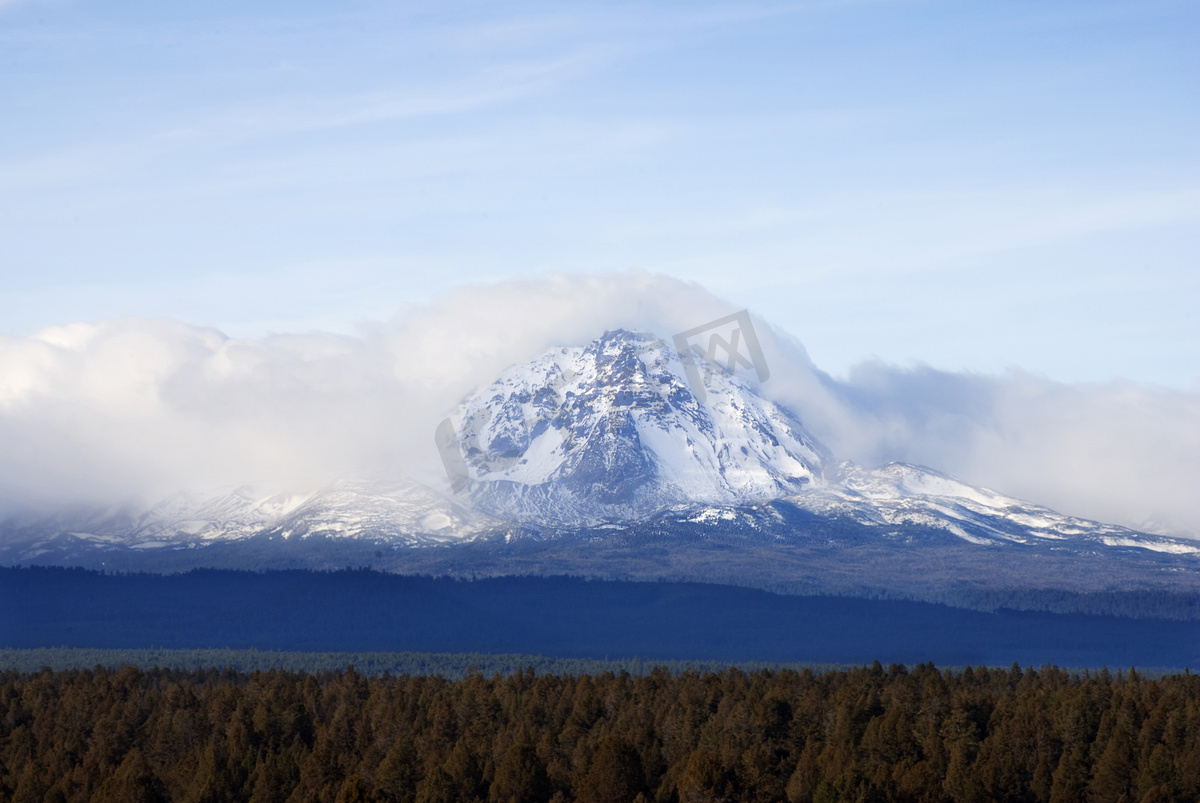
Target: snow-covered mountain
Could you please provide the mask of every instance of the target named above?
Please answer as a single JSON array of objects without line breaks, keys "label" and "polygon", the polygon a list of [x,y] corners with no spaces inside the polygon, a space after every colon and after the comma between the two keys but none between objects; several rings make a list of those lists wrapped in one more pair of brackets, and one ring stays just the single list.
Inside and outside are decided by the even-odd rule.
[{"label": "snow-covered mountain", "polygon": [[0,521],[0,563],[87,564],[86,557],[119,550],[128,566],[185,550],[196,557],[169,565],[204,565],[205,547],[237,548],[259,568],[272,563],[275,552],[310,545],[308,556],[354,544],[368,550],[540,541],[594,540],[625,532],[680,539],[678,543],[715,534],[757,534],[759,543],[813,545],[812,533],[853,534],[837,543],[1024,549],[1046,554],[1142,554],[1153,560],[1178,559],[1188,571],[1200,570],[1200,542],[1145,533],[1065,515],[956,480],[928,468],[896,464],[870,469],[835,460],[791,413],[761,396],[753,385],[716,367],[706,371],[702,401],[689,382],[689,372],[675,348],[645,335],[614,330],[586,346],[555,349],[526,364],[515,366],[467,399],[438,432],[438,444],[458,494],[444,493],[406,478],[343,481],[313,493],[261,495],[246,487],[209,497],[177,494],[149,508],[75,509],[38,517]]},{"label": "snow-covered mountain", "polygon": [[667,508],[707,503],[740,504],[792,495],[820,482],[830,456],[793,416],[764,398],[734,374],[712,369],[706,381],[704,404],[694,394],[678,351],[650,337],[620,330],[606,333],[588,346],[553,350],[528,364],[515,366],[467,400],[458,413],[456,432],[469,480],[466,489],[475,507],[501,519],[563,527],[642,519]]},{"label": "snow-covered mountain", "polygon": [[1093,552],[1108,547],[1133,548],[1175,555],[1200,556],[1200,541],[1141,532],[1125,527],[1078,518],[976,486],[972,486],[925,467],[896,463],[869,470],[847,462],[828,471],[829,481],[812,486],[797,494],[776,500],[768,515],[762,506],[705,506],[691,511],[677,520],[700,524],[740,526],[786,540],[793,528],[779,511],[780,504],[810,513],[829,522],[853,524],[860,531],[885,539],[900,537],[913,543],[923,530],[928,536],[949,536],[967,543],[985,546],[1023,545],[1053,551]]},{"label": "snow-covered mountain", "polygon": [[967,484],[927,468],[898,463],[869,471],[849,463],[841,467],[837,482],[793,500],[812,512],[848,515],[862,522],[875,525],[910,524],[936,527],[972,543],[993,544],[1008,542],[1054,546],[1058,542],[1073,540],[1108,546],[1140,547],[1154,551],[1181,554],[1200,554],[1200,544],[1169,537],[1157,537],[1122,527],[1064,515],[1050,509]]},{"label": "snow-covered mountain", "polygon": [[178,493],[142,511],[134,508],[66,510],[47,518],[15,519],[0,523],[0,556],[25,562],[64,557],[107,548],[150,551],[199,548],[212,545],[234,543],[262,537],[284,541],[320,538],[383,542],[399,546],[433,545],[467,539],[501,524],[474,512],[430,488],[407,479],[343,481],[311,494],[258,495],[248,486],[210,497]]}]

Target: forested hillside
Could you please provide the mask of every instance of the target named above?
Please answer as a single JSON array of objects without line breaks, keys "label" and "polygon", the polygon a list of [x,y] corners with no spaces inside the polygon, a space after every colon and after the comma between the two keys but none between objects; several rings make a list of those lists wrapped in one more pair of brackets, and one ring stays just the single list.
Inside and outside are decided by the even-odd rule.
[{"label": "forested hillside", "polygon": [[1181,668],[1200,666],[1200,621],[1056,614],[1030,611],[984,612],[911,601],[772,594],[761,590],[702,583],[589,581],[570,577],[500,577],[473,581],[393,575],[368,571],[258,573],[206,570],[176,575],[117,575],[66,569],[0,569],[0,647],[175,648],[223,648],[318,652],[386,652],[511,653],[578,658],[608,657],[735,662],[862,664],[872,661],[972,665],[1148,666]]},{"label": "forested hillside", "polygon": [[1200,677],[1182,674],[1149,681],[1134,673],[1073,675],[1057,669],[940,671],[932,666],[875,666],[847,671],[685,674],[538,676],[531,672],[451,681],[432,676],[366,677],[352,670],[324,674],[108,669],[0,673],[0,799],[16,801],[411,801],[793,801],[1195,801],[1200,795]]}]

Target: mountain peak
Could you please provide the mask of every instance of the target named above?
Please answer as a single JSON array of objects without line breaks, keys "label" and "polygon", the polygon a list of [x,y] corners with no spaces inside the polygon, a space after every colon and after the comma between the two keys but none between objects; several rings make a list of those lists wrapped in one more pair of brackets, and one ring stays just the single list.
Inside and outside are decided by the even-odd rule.
[{"label": "mountain peak", "polygon": [[459,413],[458,443],[471,475],[468,493],[477,508],[504,519],[561,525],[584,525],[641,519],[671,507],[701,503],[735,504],[796,493],[820,479],[829,453],[793,417],[736,376],[717,370],[707,372],[703,402],[692,390],[680,355],[669,345],[651,335],[620,329],[608,331],[587,346],[553,349],[528,364],[514,366],[465,402]]}]

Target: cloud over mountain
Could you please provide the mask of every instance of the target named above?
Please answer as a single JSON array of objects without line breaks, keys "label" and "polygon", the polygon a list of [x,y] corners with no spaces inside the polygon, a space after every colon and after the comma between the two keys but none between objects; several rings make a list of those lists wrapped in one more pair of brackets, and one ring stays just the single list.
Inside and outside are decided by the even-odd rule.
[{"label": "cloud over mountain", "polygon": [[[168,319],[128,319],[57,326],[24,338],[0,337],[0,499],[6,507],[152,498],[178,490],[254,483],[266,489],[299,489],[358,474],[398,469],[426,482],[445,484],[432,436],[437,425],[468,393],[492,381],[506,368],[555,346],[585,344],[607,330],[623,328],[668,336],[727,314],[735,308],[697,285],[645,273],[536,280],[466,287],[349,336],[315,332],[246,340]],[[1022,373],[988,376],[866,362],[842,378],[821,373],[795,339],[760,319],[755,323],[772,373],[761,392],[789,408],[840,457],[868,465],[895,459],[922,464],[1073,514],[1139,527],[1156,526],[1200,534],[1200,504],[1192,490],[1200,483],[1200,393],[1167,390],[1118,382],[1080,386]],[[803,322],[780,321],[801,331]]]}]

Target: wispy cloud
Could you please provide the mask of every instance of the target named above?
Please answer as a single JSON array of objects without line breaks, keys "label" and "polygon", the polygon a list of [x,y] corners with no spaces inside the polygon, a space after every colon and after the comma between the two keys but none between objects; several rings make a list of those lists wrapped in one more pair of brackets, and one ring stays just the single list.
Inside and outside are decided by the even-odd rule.
[{"label": "wispy cloud", "polygon": [[262,143],[300,133],[467,113],[509,103],[553,89],[576,73],[605,58],[601,52],[588,52],[547,61],[508,64],[498,69],[489,69],[455,81],[412,87],[402,86],[327,95],[303,95],[199,110],[191,122],[162,128],[154,133],[139,132],[131,139],[114,138],[110,142],[71,146],[47,153],[27,154],[0,164],[0,187],[11,189],[52,184],[85,182],[106,176],[128,175],[156,162],[185,153]]},{"label": "wispy cloud", "polygon": [[457,81],[411,87],[397,87],[321,96],[302,96],[268,104],[255,103],[232,109],[223,109],[202,123],[165,132],[159,136],[166,142],[226,144],[307,131],[369,125],[375,123],[465,113],[502,105],[555,89],[581,73],[609,60],[610,56],[599,48],[547,60],[518,62],[487,69]]}]

